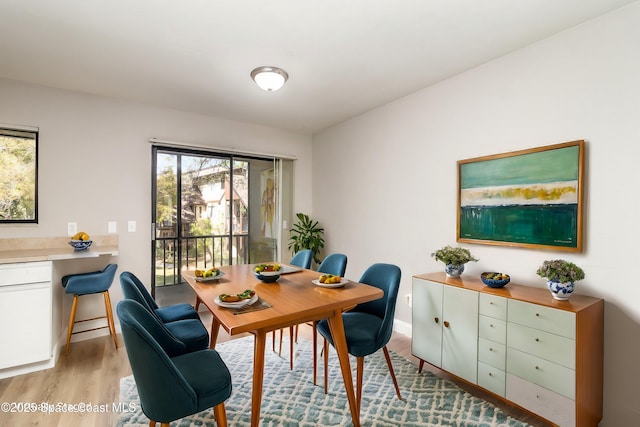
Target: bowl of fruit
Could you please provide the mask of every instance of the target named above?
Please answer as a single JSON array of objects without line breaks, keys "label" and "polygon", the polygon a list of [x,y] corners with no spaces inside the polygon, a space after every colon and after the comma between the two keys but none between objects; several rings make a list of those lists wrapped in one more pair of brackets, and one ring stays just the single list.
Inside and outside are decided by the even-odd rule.
[{"label": "bowl of fruit", "polygon": [[69,243],[74,249],[76,251],[81,251],[86,250],[92,245],[92,241],[87,233],[83,232],[78,232],[72,237]]},{"label": "bowl of fruit", "polygon": [[490,287],[495,288],[500,288],[505,286],[510,280],[510,276],[504,273],[490,272],[485,272],[481,274],[481,279],[484,284]]},{"label": "bowl of fruit", "polygon": [[280,278],[280,274],[281,266],[278,264],[257,264],[254,270],[255,277],[265,283],[271,283],[276,282]]}]

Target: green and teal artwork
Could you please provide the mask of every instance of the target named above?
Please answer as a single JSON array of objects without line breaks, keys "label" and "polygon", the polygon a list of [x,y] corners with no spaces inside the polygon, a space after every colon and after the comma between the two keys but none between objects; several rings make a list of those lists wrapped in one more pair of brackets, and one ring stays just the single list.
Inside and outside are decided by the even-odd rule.
[{"label": "green and teal artwork", "polygon": [[584,140],[465,160],[458,161],[459,184],[458,229],[458,241],[499,245],[550,248],[576,252],[582,250],[582,183],[584,155]]}]

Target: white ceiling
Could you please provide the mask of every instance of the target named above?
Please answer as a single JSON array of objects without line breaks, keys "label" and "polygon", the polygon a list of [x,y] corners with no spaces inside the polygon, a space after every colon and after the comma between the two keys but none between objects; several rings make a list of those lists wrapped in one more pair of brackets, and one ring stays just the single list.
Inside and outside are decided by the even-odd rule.
[{"label": "white ceiling", "polygon": [[[0,0],[0,77],[134,101],[286,129],[308,134],[335,124],[610,11],[636,0],[220,0]],[[250,70],[260,65],[279,66],[287,71],[291,77],[282,90],[270,94],[259,89],[249,77]]]}]

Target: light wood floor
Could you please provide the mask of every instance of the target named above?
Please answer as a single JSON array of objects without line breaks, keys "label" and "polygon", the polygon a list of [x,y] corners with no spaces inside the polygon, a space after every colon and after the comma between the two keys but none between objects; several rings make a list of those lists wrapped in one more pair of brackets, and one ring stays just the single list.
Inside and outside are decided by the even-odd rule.
[{"label": "light wood floor", "polygon": [[[119,348],[115,349],[112,339],[108,335],[99,338],[73,343],[67,356],[62,354],[54,368],[47,370],[0,380],[0,403],[26,403],[47,404],[52,408],[83,403],[100,406],[96,409],[108,411],[100,413],[86,411],[73,413],[63,411],[49,413],[35,412],[8,413],[0,410],[0,426],[114,426],[118,415],[113,410],[113,405],[118,403],[120,378],[131,374],[129,363],[121,336],[118,336]],[[485,393],[480,392],[461,381],[457,381],[438,369],[425,363],[425,367],[436,374],[450,379],[468,391],[495,404],[508,414],[535,427],[546,427],[550,426],[529,414],[502,402]],[[387,348],[415,362],[417,371],[417,359],[411,355],[411,338],[395,333]],[[300,329],[300,339],[310,339],[311,328],[303,325]],[[210,326],[211,315],[201,308],[200,314],[206,326]],[[166,296],[162,305],[176,302],[183,297]],[[219,342],[231,339],[222,329],[219,335]],[[286,344],[282,351],[283,360],[288,360],[288,350]],[[270,352],[270,341],[266,349]]]}]

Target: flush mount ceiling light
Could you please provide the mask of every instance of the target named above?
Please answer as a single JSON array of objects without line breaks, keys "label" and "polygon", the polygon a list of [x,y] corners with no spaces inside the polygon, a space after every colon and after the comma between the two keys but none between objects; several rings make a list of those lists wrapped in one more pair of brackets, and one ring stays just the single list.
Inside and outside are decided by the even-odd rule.
[{"label": "flush mount ceiling light", "polygon": [[276,91],[282,87],[288,78],[287,72],[277,67],[263,66],[254,69],[250,74],[252,78],[261,89],[269,92]]}]

